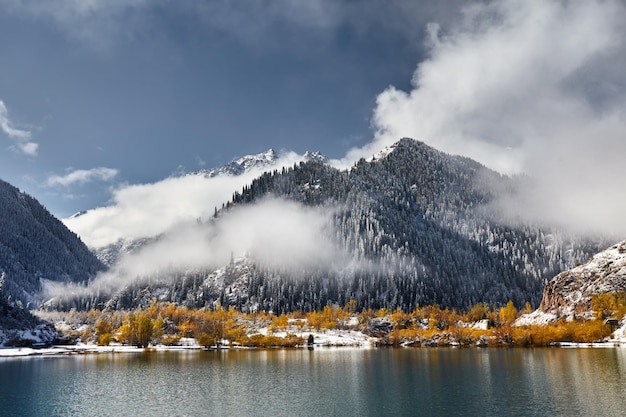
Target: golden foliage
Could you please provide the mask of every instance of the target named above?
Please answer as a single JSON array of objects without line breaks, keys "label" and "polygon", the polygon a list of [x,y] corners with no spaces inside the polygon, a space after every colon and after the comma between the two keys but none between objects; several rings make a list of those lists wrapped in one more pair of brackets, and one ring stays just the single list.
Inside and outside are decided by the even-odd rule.
[{"label": "golden foliage", "polygon": [[596,294],[592,296],[591,305],[594,315],[597,319],[602,320],[610,317],[614,317],[620,320],[623,318],[626,312],[626,292],[621,291],[621,292],[606,293]]},{"label": "golden foliage", "polygon": [[546,346],[563,342],[589,343],[599,341],[610,335],[610,327],[606,325],[600,320],[590,320],[586,321],[559,321],[555,323],[547,325],[537,325],[513,328],[513,340],[516,345],[525,346]]},{"label": "golden foliage", "polygon": [[505,307],[500,308],[499,312],[500,322],[504,325],[510,326],[515,320],[517,316],[517,310],[511,300],[509,300]]},{"label": "golden foliage", "polygon": [[[356,303],[352,300],[343,307],[330,305],[319,311],[274,315],[263,312],[244,314],[231,307],[227,310],[220,307],[213,309],[194,309],[169,303],[152,302],[148,308],[129,311],[103,312],[92,310],[83,313],[73,312],[74,316],[80,314],[87,325],[82,335],[84,339],[103,345],[115,342],[146,347],[151,343],[170,345],[179,344],[181,337],[194,337],[201,346],[209,347],[218,346],[225,340],[234,345],[257,347],[289,347],[305,345],[305,339],[289,332],[302,335],[304,331],[346,328],[351,316],[356,316]],[[561,321],[547,325],[518,327],[513,325],[518,311],[510,300],[505,306],[489,308],[485,303],[476,304],[467,310],[460,312],[435,305],[416,307],[412,312],[392,311],[385,309],[361,311],[356,317],[361,328],[366,329],[373,320],[390,322],[389,330],[381,342],[394,345],[407,344],[447,345],[456,343],[462,346],[474,344],[486,345],[546,346],[563,342],[594,342],[607,337],[611,331],[610,326],[604,325],[601,318],[616,317],[620,319],[626,311],[626,292],[596,295],[591,300],[597,320],[585,321]],[[474,323],[487,318],[492,326],[488,329],[474,328]],[[268,327],[268,334],[249,334],[262,327]],[[286,337],[274,336],[274,332],[287,332]],[[531,309],[527,303],[525,311]]]}]

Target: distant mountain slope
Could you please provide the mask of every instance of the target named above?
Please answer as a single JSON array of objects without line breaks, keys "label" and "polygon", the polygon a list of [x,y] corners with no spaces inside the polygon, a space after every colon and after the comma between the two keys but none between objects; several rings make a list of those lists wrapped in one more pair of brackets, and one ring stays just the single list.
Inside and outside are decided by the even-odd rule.
[{"label": "distant mountain slope", "polygon": [[154,298],[195,306],[219,304],[276,311],[321,309],[330,302],[342,304],[354,299],[360,309],[385,307],[411,310],[418,304],[438,304],[451,307],[466,307],[479,302],[504,305],[510,298],[520,307],[527,301],[538,306],[545,280],[578,261],[587,259],[604,244],[570,236],[555,228],[549,229],[530,224],[510,225],[504,222],[491,205],[495,198],[517,186],[514,181],[484,167],[471,159],[448,155],[412,139],[402,139],[394,146],[374,156],[371,161],[360,160],[350,170],[340,171],[313,158],[294,167],[265,173],[243,188],[211,222],[217,224],[234,207],[253,204],[271,196],[325,209],[332,214],[331,238],[352,257],[352,266],[318,265],[292,269],[266,265],[251,253],[229,265],[214,265],[201,270],[163,270],[136,281],[116,294],[93,296],[80,301],[56,300],[63,306],[107,305],[111,308],[127,308],[148,303]]},{"label": "distant mountain slope", "polygon": [[9,302],[21,302],[25,306],[29,305],[34,306],[40,301],[37,294],[41,289],[41,279],[63,282],[76,282],[85,281],[94,276],[97,272],[105,269],[104,265],[94,256],[75,234],[70,231],[33,198],[0,179],[0,274],[4,274],[3,294]]}]

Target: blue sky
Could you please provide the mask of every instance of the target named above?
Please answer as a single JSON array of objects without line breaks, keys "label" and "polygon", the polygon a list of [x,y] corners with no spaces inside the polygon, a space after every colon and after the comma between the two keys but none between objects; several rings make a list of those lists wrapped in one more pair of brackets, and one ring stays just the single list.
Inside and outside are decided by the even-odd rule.
[{"label": "blue sky", "polygon": [[[272,148],[297,151],[316,150],[338,159],[350,148],[369,142],[373,136],[370,122],[377,95],[391,84],[407,87],[423,49],[424,24],[431,18],[450,16],[448,9],[429,1],[418,7],[403,1],[388,7],[381,2],[364,2],[362,6],[332,1],[211,2],[121,1],[56,0],[36,2],[0,0],[0,96],[11,128],[30,133],[28,139],[0,133],[0,177],[22,188],[40,199],[56,215],[63,216],[106,203],[111,185],[153,182],[183,170],[189,171],[222,165],[235,157]],[[50,177],[63,177],[77,170],[83,173],[84,182],[49,182]],[[92,169],[109,168],[108,176]]]},{"label": "blue sky", "polygon": [[[98,242],[112,242],[130,228],[129,221],[153,213],[148,229],[155,233],[185,218],[202,216],[229,196],[238,183],[184,184],[167,178],[177,173],[219,166],[236,157],[272,148],[300,153],[317,149],[344,167],[408,135],[446,152],[468,156],[504,174],[528,173],[536,182],[502,207],[514,217],[626,234],[626,190],[622,176],[626,155],[626,0],[496,0],[492,1],[334,0],[194,0],[174,2],[165,0],[0,0],[0,177],[32,194],[57,216],[64,217],[80,210],[101,207],[82,220],[86,226],[69,225],[84,238],[99,229]],[[171,221],[164,221],[164,213],[172,213]],[[134,237],[146,235],[140,226]]]}]

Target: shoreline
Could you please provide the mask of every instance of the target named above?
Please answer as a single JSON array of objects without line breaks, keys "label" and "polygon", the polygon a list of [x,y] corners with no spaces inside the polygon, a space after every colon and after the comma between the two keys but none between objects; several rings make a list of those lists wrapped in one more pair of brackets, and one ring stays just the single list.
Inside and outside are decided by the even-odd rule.
[{"label": "shoreline", "polygon": [[533,349],[539,348],[544,349],[558,348],[567,349],[612,348],[626,348],[626,340],[609,340],[604,342],[581,343],[571,342],[561,342],[548,346],[506,346],[502,345],[494,346],[464,345],[422,346],[359,344],[316,344],[312,346],[305,345],[288,348],[284,347],[265,347],[225,346],[207,348],[199,345],[168,346],[162,345],[150,346],[146,348],[140,348],[135,346],[119,345],[102,346],[90,344],[64,345],[54,345],[47,347],[36,348],[28,347],[0,347],[0,359],[43,357],[59,357],[83,355],[139,353],[178,352],[221,351],[245,350],[250,351],[275,350],[321,350],[336,349],[340,350],[353,349],[361,350],[368,349],[465,349],[498,349],[502,348]]}]

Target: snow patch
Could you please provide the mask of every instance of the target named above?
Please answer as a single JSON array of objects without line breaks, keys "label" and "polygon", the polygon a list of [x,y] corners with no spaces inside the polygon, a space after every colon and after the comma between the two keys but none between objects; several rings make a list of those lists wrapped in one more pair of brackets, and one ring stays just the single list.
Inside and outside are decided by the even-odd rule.
[{"label": "snow patch", "polygon": [[379,160],[384,158],[390,154],[391,153],[392,153],[395,148],[395,143],[394,145],[386,147],[376,153],[370,158],[365,161],[370,162],[371,162]]},{"label": "snow patch", "polygon": [[557,319],[556,315],[552,313],[547,313],[540,310],[536,310],[528,314],[524,314],[515,321],[514,326],[520,326],[543,325],[547,325]]}]

